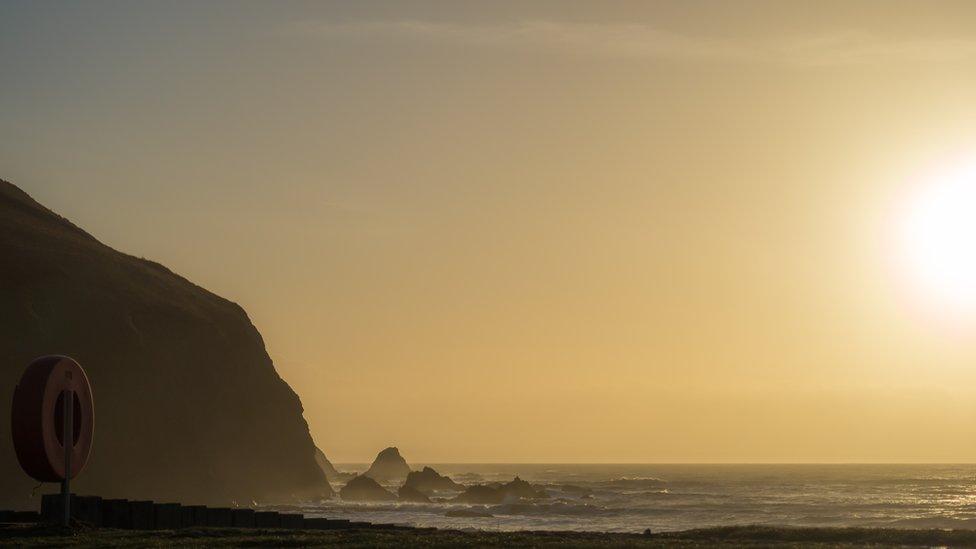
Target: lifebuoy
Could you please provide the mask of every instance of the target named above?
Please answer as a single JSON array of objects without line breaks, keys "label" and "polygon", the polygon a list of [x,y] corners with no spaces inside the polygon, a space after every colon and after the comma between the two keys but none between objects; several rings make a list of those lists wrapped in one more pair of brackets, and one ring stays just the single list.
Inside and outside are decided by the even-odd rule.
[{"label": "lifebuoy", "polygon": [[[14,392],[11,419],[14,448],[20,465],[28,475],[41,482],[56,482],[73,478],[79,474],[87,462],[90,453],[93,437],[94,414],[91,388],[86,373],[76,361],[67,356],[45,356],[35,360],[28,366]],[[70,452],[70,471],[66,471],[65,462],[64,403],[67,395],[69,403],[73,401]]]}]

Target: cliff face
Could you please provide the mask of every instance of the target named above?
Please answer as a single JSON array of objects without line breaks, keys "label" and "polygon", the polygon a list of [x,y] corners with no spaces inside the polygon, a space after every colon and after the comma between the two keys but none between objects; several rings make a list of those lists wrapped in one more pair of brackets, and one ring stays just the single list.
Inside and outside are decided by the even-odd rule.
[{"label": "cliff face", "polygon": [[214,504],[331,495],[331,490],[314,458],[315,452],[299,399],[276,372],[261,337],[241,307],[195,285],[158,264],[115,251],[42,206],[11,184],[0,180],[0,456],[0,507],[34,508],[39,504],[29,498],[35,482],[20,471],[9,435],[11,393],[24,368],[36,356],[61,353],[77,359],[89,374],[95,401],[95,437],[89,465],[72,484],[73,492],[97,495]]}]

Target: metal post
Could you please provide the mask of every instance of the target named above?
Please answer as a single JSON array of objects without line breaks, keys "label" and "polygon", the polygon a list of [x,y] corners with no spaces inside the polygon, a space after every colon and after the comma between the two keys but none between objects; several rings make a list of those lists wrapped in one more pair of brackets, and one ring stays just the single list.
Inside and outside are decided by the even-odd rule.
[{"label": "metal post", "polygon": [[67,527],[70,526],[70,488],[71,466],[71,455],[73,447],[73,391],[69,389],[64,391],[63,395],[63,435],[62,439],[64,443],[64,466],[65,474],[62,483],[62,497],[64,509],[63,526]]}]

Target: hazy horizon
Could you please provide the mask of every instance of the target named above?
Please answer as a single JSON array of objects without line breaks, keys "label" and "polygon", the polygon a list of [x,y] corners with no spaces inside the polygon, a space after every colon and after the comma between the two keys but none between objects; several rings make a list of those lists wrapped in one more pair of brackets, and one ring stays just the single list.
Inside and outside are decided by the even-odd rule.
[{"label": "hazy horizon", "polygon": [[0,151],[0,176],[119,251],[150,259],[243,307],[262,335],[279,374],[300,396],[313,438],[333,463],[367,463],[386,446],[397,446],[409,463],[976,463],[976,303],[972,227],[952,225],[950,242],[940,242],[930,222],[976,204],[976,194],[925,195],[946,174],[976,166],[976,2],[495,2],[488,8],[448,2],[282,2],[50,3],[10,1],[0,4],[0,122],[7,133]]}]

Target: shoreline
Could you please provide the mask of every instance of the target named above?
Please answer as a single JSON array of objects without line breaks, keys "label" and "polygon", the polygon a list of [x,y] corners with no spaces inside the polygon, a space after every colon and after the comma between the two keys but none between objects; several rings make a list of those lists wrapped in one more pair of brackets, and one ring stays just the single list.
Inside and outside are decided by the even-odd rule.
[{"label": "shoreline", "polygon": [[8,524],[0,524],[0,545],[25,546],[83,546],[134,547],[183,545],[194,546],[312,546],[339,545],[351,547],[394,547],[413,546],[436,547],[534,547],[554,545],[574,547],[703,547],[707,546],[848,547],[869,545],[930,547],[935,546],[976,546],[976,530],[901,529],[895,528],[817,528],[744,525],[642,534],[552,531],[520,531],[508,532],[419,528],[319,530],[208,528],[144,531],[97,528],[80,525],[72,530],[44,524]]}]

